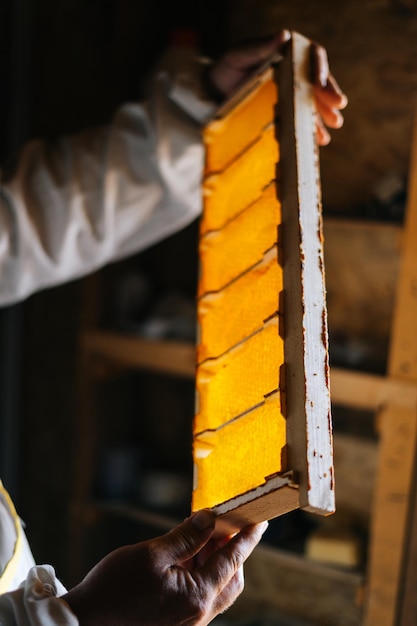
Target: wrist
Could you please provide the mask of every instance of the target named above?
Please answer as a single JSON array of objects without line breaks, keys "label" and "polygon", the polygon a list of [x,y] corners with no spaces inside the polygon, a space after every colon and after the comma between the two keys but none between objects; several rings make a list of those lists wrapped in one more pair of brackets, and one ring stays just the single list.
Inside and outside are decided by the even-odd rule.
[{"label": "wrist", "polygon": [[95,622],[90,606],[90,603],[83,590],[80,584],[69,591],[61,597],[61,600],[65,601],[74,615],[76,616],[80,625],[85,626],[94,626]]}]

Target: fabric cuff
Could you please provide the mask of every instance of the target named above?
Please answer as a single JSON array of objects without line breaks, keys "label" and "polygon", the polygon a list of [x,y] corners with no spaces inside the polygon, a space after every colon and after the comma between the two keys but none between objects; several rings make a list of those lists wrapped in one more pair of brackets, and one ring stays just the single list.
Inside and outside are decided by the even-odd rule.
[{"label": "fabric cuff", "polygon": [[31,567],[26,579],[18,589],[0,596],[0,624],[7,624],[7,626],[78,626],[79,622],[67,603],[59,597],[67,591],[56,577],[53,567],[49,565]]}]

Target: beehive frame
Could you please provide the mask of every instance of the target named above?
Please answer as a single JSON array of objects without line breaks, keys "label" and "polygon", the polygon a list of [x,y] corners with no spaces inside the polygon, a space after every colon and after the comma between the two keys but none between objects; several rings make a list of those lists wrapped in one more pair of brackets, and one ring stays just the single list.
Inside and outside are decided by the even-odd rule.
[{"label": "beehive frame", "polygon": [[210,507],[218,516],[218,527],[231,533],[247,524],[269,519],[299,507],[325,515],[334,511],[334,489],[326,311],[318,150],[316,144],[316,113],[310,79],[310,42],[295,32],[283,60],[271,60],[209,123],[203,132],[207,155],[204,183],[204,207],[200,232],[200,274],[198,300],[199,339],[197,352],[196,409],[193,450],[195,470],[192,508]]}]

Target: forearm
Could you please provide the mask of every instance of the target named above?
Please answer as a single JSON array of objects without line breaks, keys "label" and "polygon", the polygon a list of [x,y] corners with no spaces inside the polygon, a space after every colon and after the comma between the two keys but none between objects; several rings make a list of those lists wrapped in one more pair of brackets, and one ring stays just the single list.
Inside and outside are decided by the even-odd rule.
[{"label": "forearm", "polygon": [[204,157],[199,124],[182,111],[172,99],[166,76],[157,81],[152,98],[146,105],[136,104],[125,105],[118,111],[109,127],[88,132],[71,139],[63,139],[52,148],[41,142],[33,142],[24,149],[17,171],[11,181],[0,190],[0,304],[7,304],[24,298],[34,291],[81,276],[98,268],[109,262],[139,251],[184,227],[201,212],[200,183]]}]

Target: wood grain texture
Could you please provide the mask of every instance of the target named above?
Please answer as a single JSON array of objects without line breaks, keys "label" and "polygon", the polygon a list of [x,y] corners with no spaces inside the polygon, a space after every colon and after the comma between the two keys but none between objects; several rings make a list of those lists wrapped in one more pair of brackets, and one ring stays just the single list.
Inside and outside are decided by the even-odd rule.
[{"label": "wood grain texture", "polygon": [[[376,623],[388,626],[398,623],[399,616],[403,608],[403,584],[409,572],[408,550],[409,530],[412,519],[412,502],[413,472],[415,471],[417,439],[417,403],[407,408],[399,406],[400,396],[382,410],[381,431],[382,438],[372,526],[369,567],[369,592],[365,624],[371,626]],[[413,154],[410,172],[410,187],[403,238],[402,254],[395,306],[388,373],[391,380],[401,380],[417,387],[417,335],[416,331],[417,309],[417,249],[415,245],[415,235],[417,228],[417,129],[413,138]]]},{"label": "wood grain texture", "polygon": [[[414,468],[410,513],[408,521],[407,542],[407,547],[405,557],[404,580],[401,601],[399,626],[416,626],[417,622],[417,520],[417,462]],[[415,456],[417,460],[417,449]]]},{"label": "wood grain texture", "polygon": [[97,331],[87,330],[82,337],[83,351],[90,358],[98,357],[103,360],[123,368],[146,369],[152,371],[193,379],[195,375],[195,349],[193,344],[179,341],[154,341],[108,331]]},{"label": "wood grain texture", "polygon": [[[305,39],[293,37],[293,57],[284,59],[280,72],[280,115],[283,121],[280,126],[281,158],[281,193],[284,239],[284,347],[288,420],[289,467],[299,476],[300,506],[314,512],[329,513],[334,510],[334,496],[331,417],[329,383],[327,329],[327,314],[325,296],[322,225],[318,154],[315,138],[316,124],[315,109],[311,107],[312,89],[309,80],[309,63],[308,44]],[[294,101],[284,98],[284,93],[294,92]],[[293,125],[287,122],[293,117]]]},{"label": "wood grain texture", "polygon": [[403,245],[400,274],[398,283],[394,319],[389,366],[389,374],[417,382],[417,334],[416,330],[417,316],[417,247],[415,243],[417,230],[417,122],[413,139],[413,151],[410,172],[410,180],[406,219],[403,238]]},{"label": "wood grain texture", "polygon": [[336,368],[331,368],[331,380],[332,398],[335,403],[354,408],[378,411],[390,404],[411,410],[417,405],[417,386],[409,381],[361,372]]},{"label": "wood grain texture", "polygon": [[371,523],[371,541],[368,565],[368,582],[365,621],[366,626],[392,626],[397,623],[398,602],[402,577],[402,572],[411,493],[417,433],[416,406],[412,408],[399,407],[391,404],[381,410],[381,435],[378,471],[373,505],[374,511]]}]

